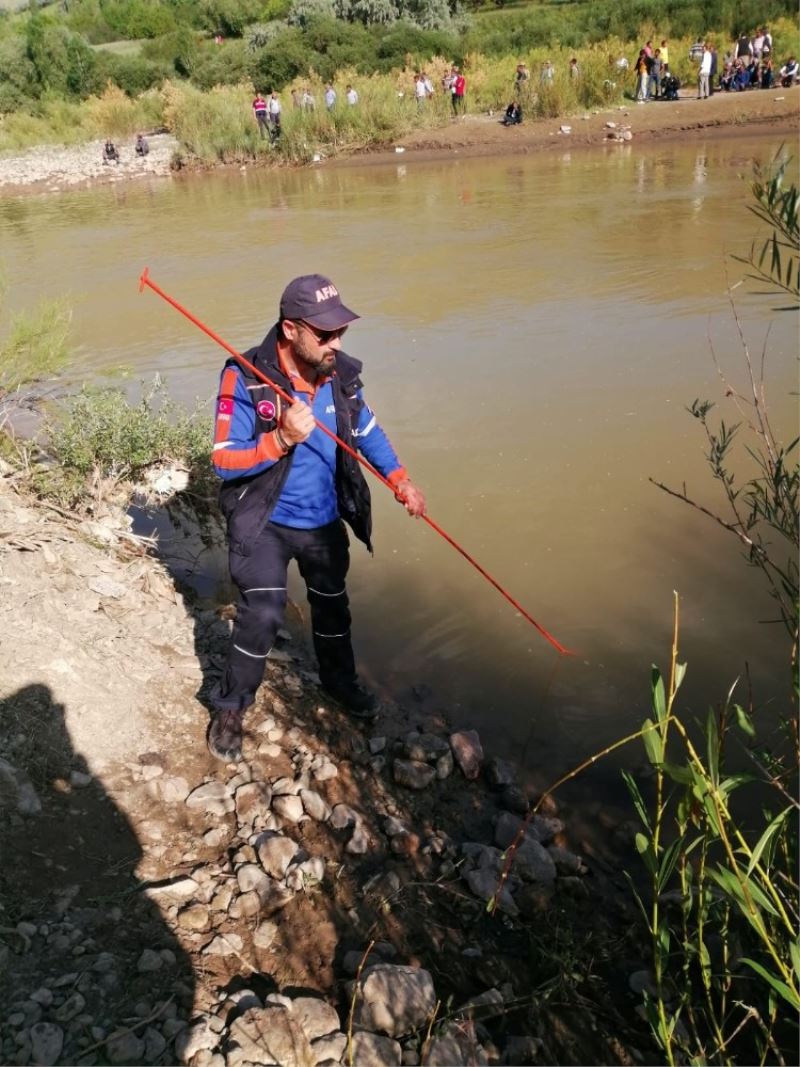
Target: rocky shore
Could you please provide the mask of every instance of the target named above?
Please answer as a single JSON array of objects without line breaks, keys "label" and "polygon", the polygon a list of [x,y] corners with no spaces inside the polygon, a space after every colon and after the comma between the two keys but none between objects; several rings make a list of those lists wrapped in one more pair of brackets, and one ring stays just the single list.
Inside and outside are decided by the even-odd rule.
[{"label": "rocky shore", "polygon": [[198,609],[151,549],[133,539],[125,513],[100,506],[88,521],[26,498],[9,467],[0,479],[0,581],[6,607],[0,622],[0,761],[0,900],[0,1050],[8,1064],[189,1064],[193,1067],[494,1064],[648,1062],[647,1036],[635,1009],[639,996],[623,975],[640,961],[632,911],[613,883],[615,872],[586,842],[573,842],[552,797],[531,817],[532,796],[511,764],[484,752],[475,732],[450,726],[447,715],[384,703],[375,725],[365,730],[324,698],[304,653],[285,631],[251,715],[243,763],[224,767],[206,754],[204,693],[221,666],[231,612]]}]

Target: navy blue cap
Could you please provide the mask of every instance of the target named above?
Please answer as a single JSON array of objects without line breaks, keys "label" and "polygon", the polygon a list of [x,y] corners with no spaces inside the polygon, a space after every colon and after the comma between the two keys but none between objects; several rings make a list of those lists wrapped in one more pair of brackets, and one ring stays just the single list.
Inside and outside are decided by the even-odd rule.
[{"label": "navy blue cap", "polygon": [[337,330],[358,319],[358,315],[343,304],[338,291],[330,279],[318,274],[296,277],[287,286],[282,295],[280,303],[280,318],[296,321],[301,320],[324,330]]}]

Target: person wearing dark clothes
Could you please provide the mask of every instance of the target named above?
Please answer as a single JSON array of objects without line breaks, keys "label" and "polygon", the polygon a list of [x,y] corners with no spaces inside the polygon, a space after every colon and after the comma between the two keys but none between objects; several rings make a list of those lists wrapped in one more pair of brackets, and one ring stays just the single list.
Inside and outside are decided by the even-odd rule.
[{"label": "person wearing dark clothes", "polygon": [[208,748],[218,759],[240,760],[244,713],[253,704],[287,601],[287,568],[294,558],[307,587],[314,643],[321,686],[355,718],[373,718],[376,699],[358,680],[351,639],[346,577],[349,565],[349,541],[344,522],[371,551],[371,511],[369,490],[359,464],[316,424],[320,423],[360,452],[388,482],[411,516],[425,514],[424,495],[409,479],[392,446],[363,397],[360,362],[342,351],[342,335],[358,316],[344,305],[334,284],[320,274],[295,278],[282,293],[278,320],[260,346],[245,353],[246,359],[293,398],[291,405],[233,358],[223,368],[217,400],[213,454],[214,469],[221,479],[220,506],[227,523],[230,573],[240,595],[225,670],[210,698],[215,713],[208,732]]},{"label": "person wearing dark clothes", "polygon": [[135,152],[137,156],[142,157],[146,156],[149,152],[149,145],[142,133],[138,133],[137,136],[135,146]]},{"label": "person wearing dark clothes", "polygon": [[715,79],[717,78],[718,72],[718,55],[716,47],[712,44],[709,44],[709,49],[711,53],[711,64],[709,78],[709,96],[713,96],[714,92]]},{"label": "person wearing dark clothes", "polygon": [[504,118],[500,121],[504,126],[508,126],[522,123],[522,113],[520,105],[517,101],[512,101],[505,110]]},{"label": "person wearing dark clothes", "polygon": [[103,163],[108,164],[112,163],[119,164],[120,160],[119,152],[114,144],[111,140],[106,140],[103,151]]}]

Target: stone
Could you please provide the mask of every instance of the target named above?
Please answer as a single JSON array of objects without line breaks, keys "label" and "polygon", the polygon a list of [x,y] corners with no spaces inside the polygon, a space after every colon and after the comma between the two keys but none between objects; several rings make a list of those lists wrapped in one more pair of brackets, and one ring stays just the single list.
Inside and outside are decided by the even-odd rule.
[{"label": "stone", "polygon": [[60,1026],[50,1022],[37,1022],[30,1029],[30,1041],[31,1045],[30,1062],[38,1067],[52,1067],[59,1061],[64,1041],[64,1033]]},{"label": "stone", "polygon": [[227,911],[234,894],[234,890],[232,885],[223,885],[216,893],[211,901],[210,907],[212,911]]},{"label": "stone", "polygon": [[284,877],[291,861],[295,858],[299,850],[298,845],[287,836],[268,831],[259,836],[256,849],[260,863],[264,869],[272,878],[280,880]]},{"label": "stone", "polygon": [[222,815],[234,810],[234,803],[228,792],[227,784],[216,781],[212,781],[198,787],[188,795],[185,802],[187,807],[193,810],[200,810],[213,815]]},{"label": "stone", "polygon": [[537,883],[526,883],[518,888],[515,892],[514,898],[522,917],[529,920],[541,920],[543,915],[547,912],[554,898],[554,888],[552,884],[548,885]]},{"label": "stone", "polygon": [[488,1061],[485,1051],[476,1039],[473,1027],[464,1028],[449,1022],[431,1040],[427,1047],[424,1061],[427,1067],[451,1067],[455,1064],[486,1065]]},{"label": "stone", "polygon": [[337,777],[338,773],[337,767],[331,761],[327,761],[316,768],[312,771],[312,776],[316,782],[325,782]]},{"label": "stone", "polygon": [[505,849],[510,846],[525,826],[525,835],[535,836],[535,831],[531,830],[530,826],[526,827],[523,820],[510,812],[506,811],[500,814],[494,828],[494,842],[501,849]]},{"label": "stone", "polygon": [[143,1060],[145,1048],[145,1042],[134,1033],[122,1033],[116,1037],[112,1036],[106,1041],[105,1048],[109,1061],[113,1065],[139,1064]]},{"label": "stone", "polygon": [[264,921],[259,924],[253,933],[253,945],[257,948],[264,950],[269,949],[277,935],[278,929],[276,924],[270,921]]},{"label": "stone", "polygon": [[388,816],[384,821],[383,828],[386,835],[390,838],[401,833],[407,832],[407,827],[403,821],[393,816]]},{"label": "stone", "polygon": [[46,986],[42,986],[30,994],[29,1000],[30,1000],[44,1008],[48,1008],[52,1005],[54,997],[53,991]]},{"label": "stone", "polygon": [[241,936],[233,932],[216,936],[203,950],[203,954],[208,955],[227,956],[234,955],[242,950],[243,944]]},{"label": "stone", "polygon": [[438,780],[443,780],[449,777],[452,773],[454,769],[454,761],[452,753],[449,749],[436,760],[435,765],[436,776]]},{"label": "stone", "polygon": [[80,789],[86,788],[91,784],[92,780],[91,774],[75,770],[70,771],[69,780],[73,788]]},{"label": "stone", "polygon": [[337,1011],[324,1000],[312,997],[298,997],[292,1001],[292,1008],[295,1018],[299,1021],[306,1036],[310,1042],[339,1030],[340,1022]]},{"label": "stone", "polygon": [[378,1034],[367,1032],[358,1032],[353,1034],[352,1041],[352,1063],[358,1067],[401,1067],[402,1061],[402,1048],[398,1042]]},{"label": "stone", "polygon": [[83,1011],[86,1003],[85,998],[77,991],[68,996],[67,998],[54,1013],[54,1017],[57,1022],[67,1022]]},{"label": "stone", "polygon": [[173,776],[159,779],[154,785],[158,795],[161,800],[166,803],[180,803],[186,801],[189,795],[190,789],[189,785],[185,778],[177,776]]},{"label": "stone", "polygon": [[227,1067],[239,1067],[246,1062],[259,1065],[278,1064],[282,1067],[315,1067],[316,1059],[310,1044],[300,1024],[285,1007],[268,1003],[264,1008],[250,1008],[232,1022],[229,1031],[230,1046],[227,1055]]},{"label": "stone", "polygon": [[159,953],[146,947],[141,954],[137,962],[137,970],[141,973],[155,972],[161,969],[163,961]]},{"label": "stone", "polygon": [[527,881],[531,881],[550,884],[556,880],[556,867],[553,859],[544,847],[539,841],[525,837],[514,853],[512,859],[512,872]]},{"label": "stone", "polygon": [[144,890],[145,896],[154,901],[178,904],[187,902],[198,894],[200,885],[191,877],[180,877],[172,881],[161,884],[151,885]]},{"label": "stone", "polygon": [[228,909],[228,913],[231,918],[237,919],[251,917],[259,914],[262,908],[262,901],[257,891],[249,891],[236,896],[231,902]]},{"label": "stone", "polygon": [[272,785],[272,791],[273,797],[291,795],[297,795],[299,792],[299,787],[295,779],[284,776],[275,780]]},{"label": "stone", "polygon": [[508,760],[497,757],[492,757],[485,766],[485,774],[487,781],[492,788],[497,789],[503,789],[511,785],[515,784],[517,773],[515,764]]},{"label": "stone", "polygon": [[369,845],[369,836],[361,824],[355,826],[349,841],[345,847],[345,851],[353,855],[363,855],[368,851]]},{"label": "stone", "polygon": [[527,796],[522,788],[514,783],[502,789],[500,801],[507,811],[523,816],[527,815],[530,806]]},{"label": "stone", "polygon": [[254,890],[259,896],[268,896],[272,883],[272,879],[262,868],[255,864],[243,864],[236,872],[237,881],[241,893],[247,893]]},{"label": "stone", "polygon": [[435,778],[436,774],[435,768],[426,763],[415,760],[398,760],[394,761],[393,770],[394,780],[399,784],[411,789],[420,790],[427,788]]},{"label": "stone", "polygon": [[546,849],[548,853],[554,861],[558,873],[572,875],[578,874],[582,868],[582,863],[580,857],[559,846],[551,845]]},{"label": "stone", "polygon": [[292,823],[297,823],[302,817],[304,813],[303,803],[299,795],[281,795],[274,798],[272,802],[272,810],[281,818]]},{"label": "stone", "polygon": [[177,922],[180,927],[188,930],[203,931],[209,928],[210,922],[210,917],[208,908],[204,905],[200,904],[196,904],[182,910],[178,915]]},{"label": "stone", "polygon": [[421,842],[419,836],[415,833],[404,830],[392,837],[390,845],[392,852],[399,855],[415,855],[419,850]]},{"label": "stone", "polygon": [[376,755],[380,753],[385,749],[387,742],[387,738],[384,736],[376,736],[368,739],[368,745],[369,751],[372,755]]},{"label": "stone", "polygon": [[333,829],[342,830],[354,826],[358,823],[360,818],[357,812],[352,808],[345,804],[341,803],[334,806],[329,820],[329,824]]},{"label": "stone", "polygon": [[403,750],[407,758],[413,760],[421,762],[435,761],[444,753],[449,750],[448,742],[444,739],[429,733],[410,732],[403,740]]},{"label": "stone", "polygon": [[149,1063],[154,1063],[159,1060],[166,1048],[167,1044],[166,1040],[160,1032],[153,1027],[148,1027],[143,1034],[144,1044],[145,1044],[144,1055],[145,1061]]},{"label": "stone", "polygon": [[311,790],[301,790],[300,797],[305,811],[314,821],[324,822],[328,820],[331,814],[331,808],[323,798],[317,793]]},{"label": "stone", "polygon": [[[486,868],[468,871],[465,877],[471,892],[477,897],[488,902],[495,897],[499,883],[499,877],[493,870]],[[518,915],[519,910],[513,899],[507,883],[499,896],[497,905],[499,910],[514,917]]]},{"label": "stone", "polygon": [[338,1064],[342,1060],[347,1044],[347,1035],[341,1032],[335,1032],[312,1042],[312,1051],[314,1055],[316,1064],[321,1064],[327,1062]]},{"label": "stone", "polygon": [[178,1061],[182,1063],[187,1063],[195,1057],[201,1050],[213,1050],[219,1042],[219,1035],[212,1030],[207,1017],[203,1017],[189,1026],[181,1029],[175,1038],[175,1051]]},{"label": "stone", "polygon": [[478,779],[484,756],[478,733],[473,730],[463,730],[452,733],[449,740],[455,760],[467,780]]},{"label": "stone", "polygon": [[536,814],[531,821],[535,837],[543,844],[548,844],[556,835],[561,834],[564,830],[564,824],[560,819],[550,816],[545,816]]},{"label": "stone", "polygon": [[391,1037],[399,1037],[418,1029],[431,1017],[436,1005],[435,991],[430,973],[424,969],[381,963],[365,969],[359,982],[354,1019],[354,1024],[367,1030],[381,1032]]},{"label": "stone", "polygon": [[259,782],[251,782],[241,786],[236,790],[235,797],[236,817],[240,826],[252,824],[258,818],[264,818],[268,814],[272,795],[271,790],[268,784]]}]

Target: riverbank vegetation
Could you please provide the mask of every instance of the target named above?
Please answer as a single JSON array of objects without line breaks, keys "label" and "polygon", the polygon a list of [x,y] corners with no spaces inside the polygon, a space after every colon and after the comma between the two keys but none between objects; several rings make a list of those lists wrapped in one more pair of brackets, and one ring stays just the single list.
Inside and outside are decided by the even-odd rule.
[{"label": "riverbank vegetation", "polygon": [[[451,118],[449,99],[441,89],[442,76],[454,61],[462,66],[467,76],[467,110],[481,113],[504,108],[513,93],[516,63],[526,62],[531,72],[523,103],[526,115],[556,117],[617,102],[633,89],[632,62],[643,40],[669,38],[671,67],[683,81],[694,76],[688,49],[697,36],[714,35],[722,54],[737,35],[769,20],[776,58],[799,50],[800,36],[788,0],[738,4],[637,0],[607,0],[569,4],[546,0],[506,10],[483,10],[451,0],[208,0],[199,4],[146,0],[74,0],[67,6],[0,17],[0,150],[17,150],[41,143],[70,143],[158,129],[173,131],[181,143],[181,161],[230,162],[259,158],[303,163],[319,155],[388,143],[415,128],[439,125]],[[250,108],[254,91],[283,94],[283,134],[275,144],[259,137]],[[425,68],[436,94],[419,107],[414,98],[414,71]],[[308,86],[318,102],[313,113],[291,107],[290,92]],[[330,112],[322,106],[322,86],[330,80],[337,90],[337,103]],[[554,62],[553,83],[540,83],[539,74],[546,59]],[[354,107],[344,101],[347,84],[356,86],[360,102]],[[569,78],[568,63],[577,57],[581,77]],[[631,65],[626,73],[614,65],[623,55]]]}]

